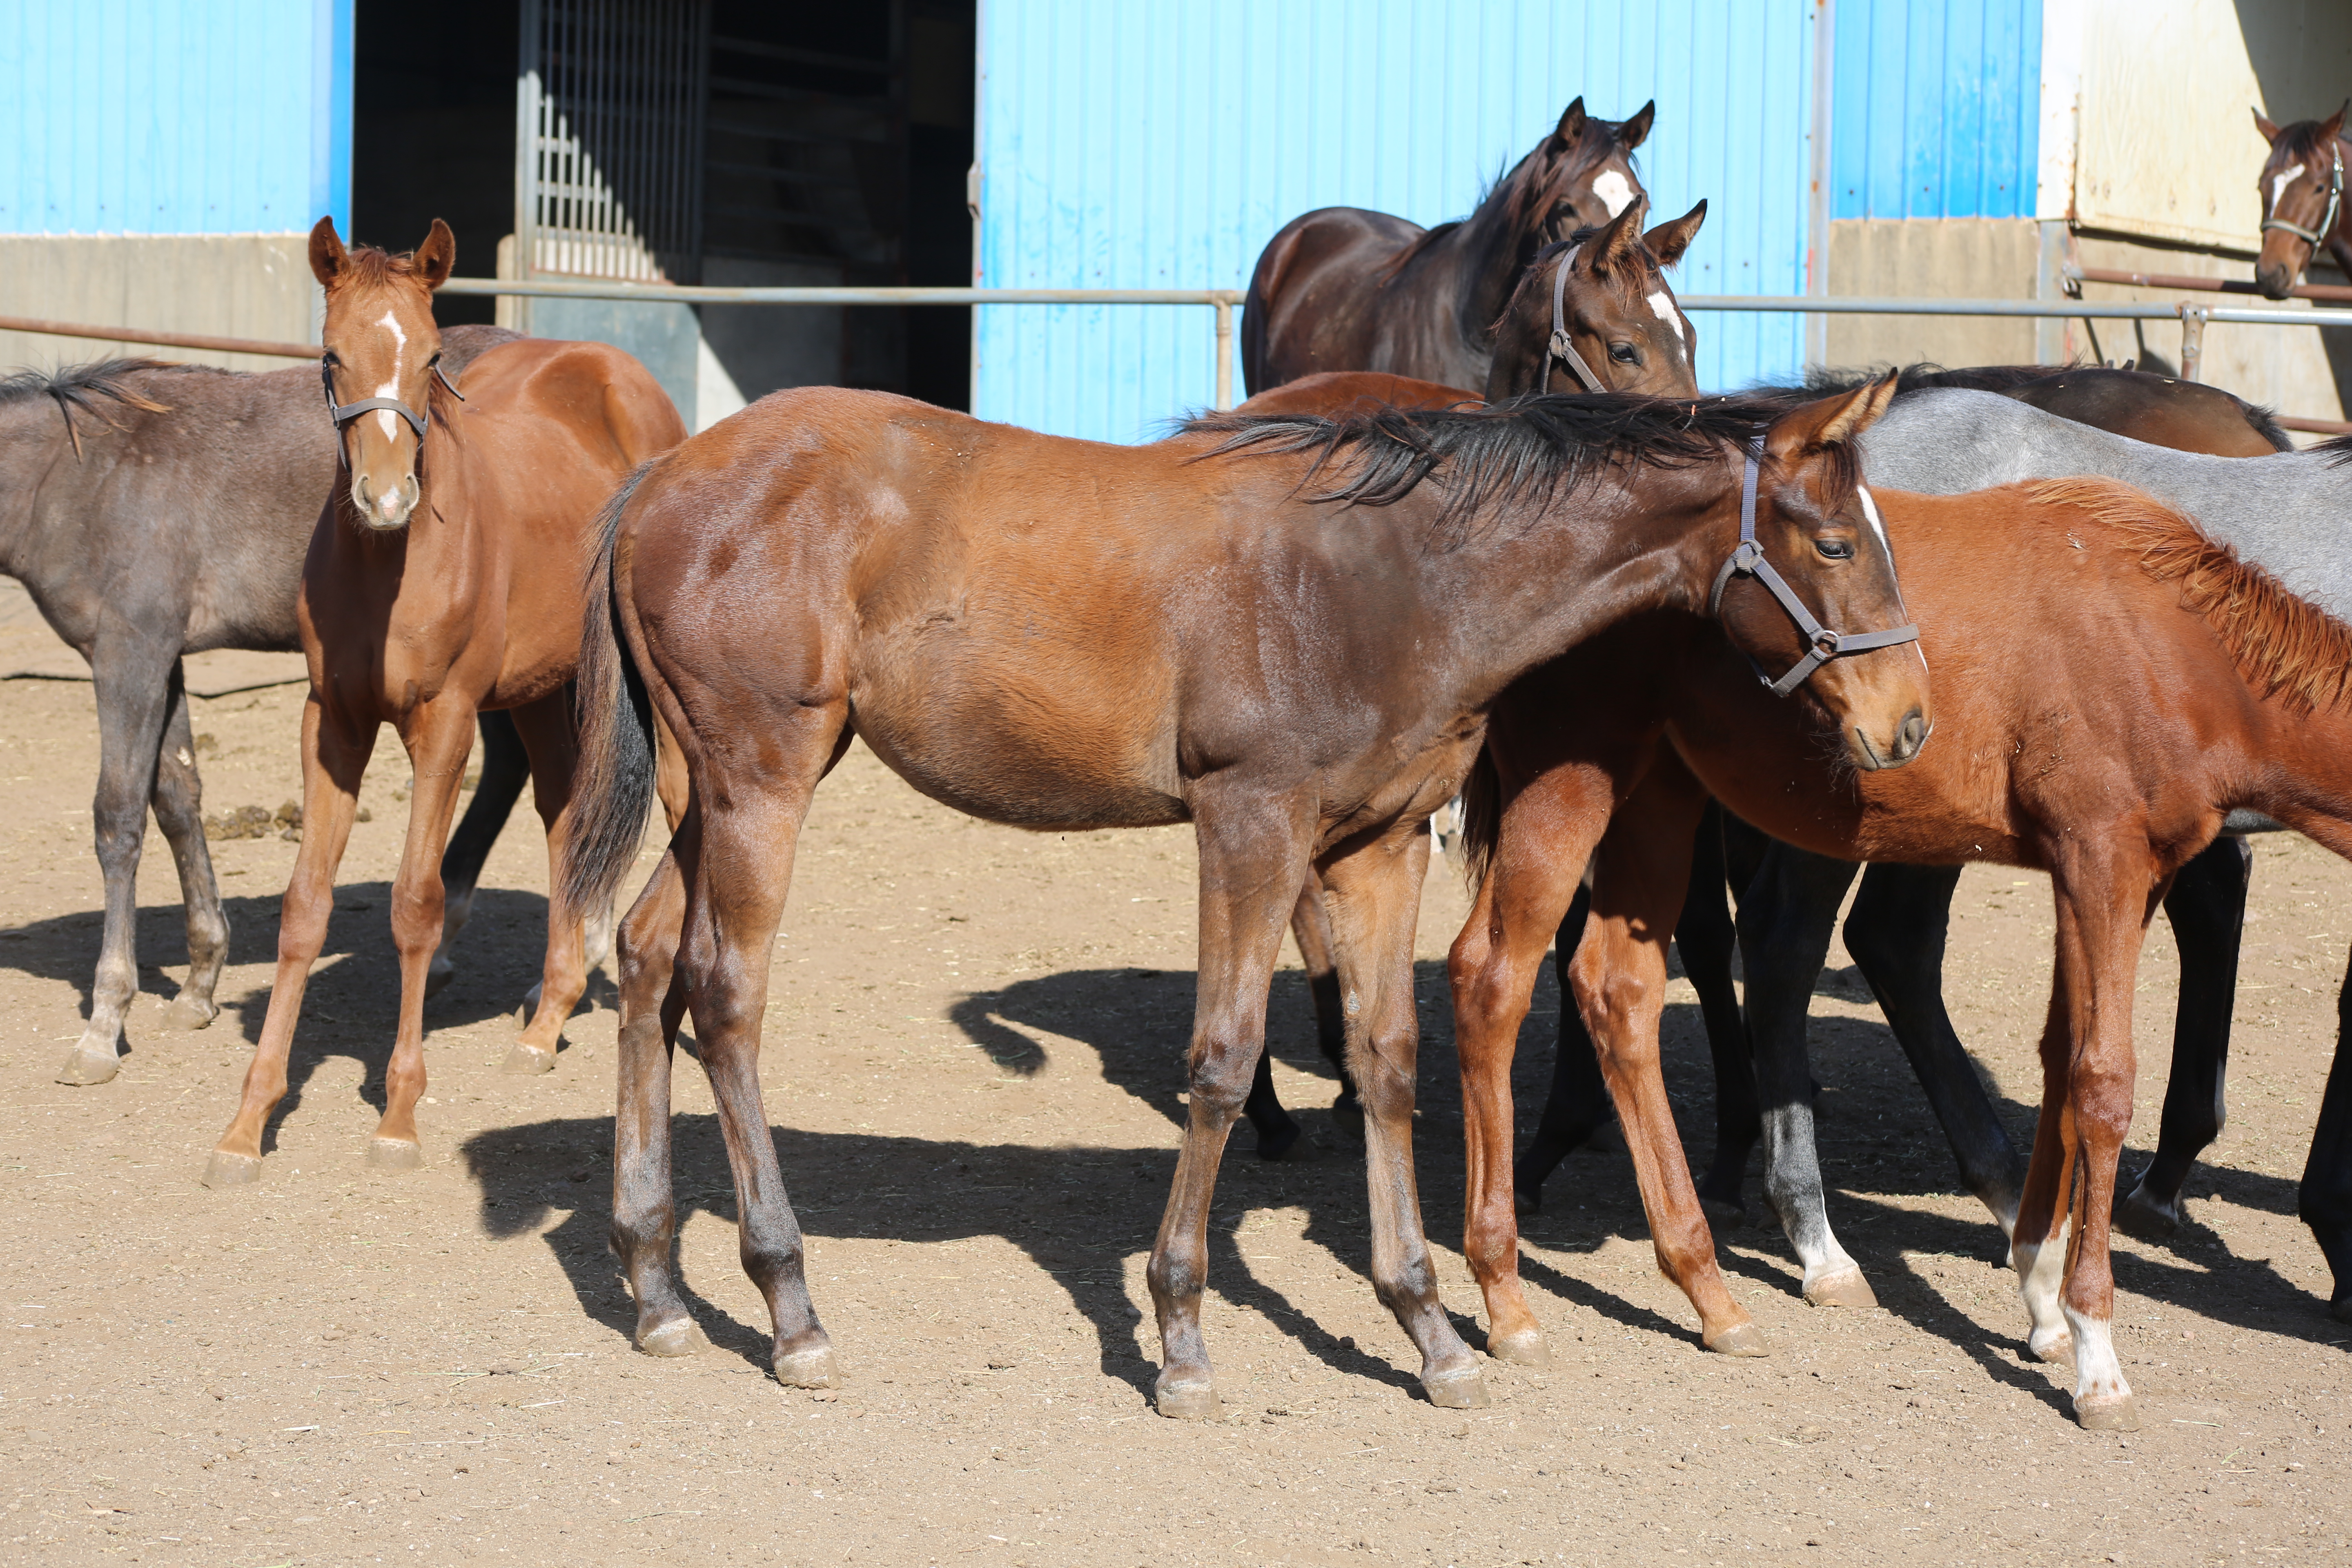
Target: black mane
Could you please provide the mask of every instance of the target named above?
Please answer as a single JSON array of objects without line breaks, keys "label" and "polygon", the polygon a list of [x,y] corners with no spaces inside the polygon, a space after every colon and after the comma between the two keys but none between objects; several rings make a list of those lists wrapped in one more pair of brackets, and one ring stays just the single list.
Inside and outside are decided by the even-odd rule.
[{"label": "black mane", "polygon": [[1785,407],[1827,396],[1851,393],[1892,373],[1897,376],[1897,395],[1935,387],[2000,392],[2080,366],[2021,364],[1948,369],[1932,362],[1919,362],[1905,366],[1880,365],[1864,368],[1808,367],[1801,384],[1756,384],[1746,390],[1743,395],[1769,401]]},{"label": "black mane", "polygon": [[1223,437],[1210,455],[1248,451],[1313,455],[1305,483],[1313,481],[1330,466],[1342,465],[1328,489],[1309,499],[1375,506],[1393,505],[1432,475],[1449,491],[1439,521],[1441,527],[1481,518],[1503,507],[1546,504],[1606,468],[1642,466],[1679,468],[1721,460],[1742,447],[1784,407],[1744,396],[1690,401],[1574,394],[1535,394],[1477,408],[1432,410],[1387,407],[1351,416],[1208,415],[1187,422],[1185,431]]}]

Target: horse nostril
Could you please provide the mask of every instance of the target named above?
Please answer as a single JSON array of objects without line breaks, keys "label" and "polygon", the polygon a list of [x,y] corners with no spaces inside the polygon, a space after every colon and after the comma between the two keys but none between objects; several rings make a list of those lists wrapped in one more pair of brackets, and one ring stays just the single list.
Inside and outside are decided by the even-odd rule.
[{"label": "horse nostril", "polygon": [[1923,748],[1927,732],[1927,726],[1922,712],[1916,707],[1904,720],[1898,731],[1895,755],[1906,758],[1915,755]]}]

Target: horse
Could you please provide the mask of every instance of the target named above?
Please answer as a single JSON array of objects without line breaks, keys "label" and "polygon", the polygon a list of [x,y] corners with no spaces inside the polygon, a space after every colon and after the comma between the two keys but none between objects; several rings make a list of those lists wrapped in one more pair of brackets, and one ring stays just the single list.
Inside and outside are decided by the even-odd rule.
[{"label": "horse", "polygon": [[[2197,517],[2257,562],[2276,566],[2331,612],[2352,613],[2352,582],[2331,565],[2335,521],[2352,510],[2352,478],[2338,452],[2281,454],[2248,461],[2166,452],[1971,393],[1943,391],[1902,397],[1864,442],[1870,471],[1908,489],[1951,494],[2027,478],[2096,474],[2127,480]],[[1760,1131],[1765,1141],[1765,1194],[1802,1263],[1805,1298],[1820,1305],[1870,1305],[1875,1298],[1830,1226],[1812,1133],[1805,1043],[1809,1002],[1854,865],[1776,842],[1740,855],[1738,935],[1747,958],[1747,1040],[1709,1028],[1718,1074],[1717,1150],[1698,1192],[1718,1212],[1737,1214],[1745,1162]],[[1952,1145],[1964,1183],[2006,1233],[2014,1220],[2024,1170],[1941,1004],[1941,959],[1956,868],[1872,864],[1846,926],[1849,951],[1873,987]],[[2179,1226],[2181,1189],[2200,1151],[2218,1136],[2224,1120],[2223,1078],[2250,857],[2241,838],[2224,836],[2181,868],[2164,901],[2179,942],[2182,976],[2172,1065],[2156,1156],[2120,1197],[2115,1223],[2134,1234],[2160,1240]],[[1517,1160],[1517,1183],[1525,1209],[1560,1159],[1607,1120],[1608,1109],[1585,1035],[1564,1010],[1554,1079],[1537,1134]],[[2298,1206],[2330,1263],[2336,1311],[2352,1310],[2352,1126],[2322,1112]],[[1684,920],[1722,921],[1720,879],[1710,888],[1695,875]],[[1729,975],[1710,949],[1684,956],[1703,996]],[[1575,909],[1559,934],[1565,954],[1584,929]],[[2337,1099],[2352,1102],[2352,1068],[2330,1078]],[[2232,835],[2263,825],[2237,818]]]},{"label": "horse", "polygon": [[[1498,376],[1508,366],[1535,390],[1696,398],[1696,328],[1680,310],[1662,270],[1677,263],[1705,220],[1704,200],[1685,216],[1643,232],[1647,197],[1638,196],[1608,223],[1543,248],[1513,291],[1493,328]],[[1236,411],[1249,415],[1370,413],[1381,405],[1432,409],[1478,402],[1471,392],[1382,372],[1318,372],[1254,395]],[[1360,1120],[1353,1088],[1345,1069],[1345,1037],[1329,925],[1311,871],[1291,920],[1317,1018],[1318,1047],[1341,1081],[1336,1113],[1353,1127]],[[1278,1162],[1307,1150],[1300,1127],[1278,1101],[1267,1058],[1262,1058],[1245,1110],[1261,1159]]]},{"label": "horse", "polygon": [[[454,267],[455,237],[439,219],[411,255],[344,245],[328,218],[310,233],[309,261],[325,293],[325,384],[345,480],[329,489],[305,557],[296,615],[311,680],[300,733],[305,832],[282,907],[278,961],[266,1018],[235,1117],[214,1151],[203,1180],[215,1188],[258,1179],[265,1124],[287,1089],[286,1067],[308,973],[321,946],[362,776],[382,724],[396,727],[415,769],[407,837],[390,904],[401,973],[400,1013],[382,1119],[367,1149],[371,1166],[401,1171],[423,1163],[414,1110],[425,1085],[422,1010],[429,967],[444,931],[445,893],[437,870],[478,711],[509,710],[526,749],[554,871],[562,868],[575,750],[568,689],[579,647],[583,574],[593,553],[591,523],[621,477],[687,434],[666,394],[635,358],[604,344],[515,338],[476,357],[462,393],[448,377],[431,297]],[[584,988],[582,911],[551,885],[541,1001],[507,1059],[509,1071],[550,1071],[563,1023]]]},{"label": "horse", "polygon": [[[299,648],[295,606],[304,553],[335,470],[334,446],[311,367],[251,374],[132,357],[0,378],[0,571],[22,581],[51,628],[89,663],[100,722],[100,768],[93,805],[97,852],[104,880],[104,922],[88,1023],[56,1078],[68,1086],[102,1085],[118,1074],[126,1013],[138,989],[135,947],[136,877],[151,808],[173,856],[184,905],[189,972],[162,1019],[166,1029],[203,1029],[218,1015],[215,993],[227,952],[228,926],[202,829],[202,795],[182,663],[184,654],[220,648],[289,651]],[[455,906],[464,908],[507,810],[479,793],[442,872]],[[464,326],[446,334],[443,365],[453,375],[514,333],[488,326]],[[485,717],[486,747],[494,760],[509,749],[510,725]],[[446,946],[436,963],[445,979],[451,973]]]},{"label": "horse", "polygon": [[[1452,797],[1476,749],[1487,710],[1515,678],[1616,620],[1663,605],[1703,612],[1717,574],[1776,560],[1825,613],[1853,626],[1893,627],[1900,603],[1885,552],[1826,471],[1852,472],[1853,437],[1885,405],[1879,387],[1780,414],[1763,426],[1759,488],[1754,407],[1623,398],[1535,398],[1508,412],[1384,410],[1338,423],[1313,416],[1211,416],[1171,440],[1129,449],[1041,436],[877,393],[810,388],[771,395],[646,468],[612,500],[581,658],[582,769],[564,901],[605,899],[635,859],[648,800],[647,745],[657,713],[686,756],[693,804],[619,932],[621,983],[613,1241],[635,1297],[640,1349],[684,1354],[702,1342],[675,1284],[667,1107],[675,1027],[689,1006],[737,1183],[743,1264],[772,1312],[774,1374],[786,1385],[832,1385],[839,1367],[807,1290],[802,1234],[785,1195],[756,1075],[769,963],[805,809],[854,735],[921,793],[979,817],[1039,830],[1193,824],[1201,855],[1200,970],[1183,1144],[1148,1270],[1163,1349],[1152,1402],[1163,1416],[1207,1417],[1218,1400],[1199,1317],[1213,1177],[1263,1047],[1265,1005],[1283,930],[1311,866],[1337,935],[1350,1071],[1363,1101],[1375,1288],[1422,1355],[1421,1389],[1438,1406],[1475,1407],[1488,1397],[1476,1363],[1444,1311],[1420,1218],[1411,1145],[1417,1032],[1410,953],[1433,809]],[[1840,660],[1822,684],[1862,767],[1906,763],[1928,726],[1924,666],[1864,671]],[[1784,668],[1794,658],[1788,626],[1748,626],[1740,646]]]},{"label": "horse", "polygon": [[1319,208],[1292,220],[1273,237],[1254,268],[1241,327],[1244,386],[1254,394],[1316,371],[1375,370],[1472,388],[1486,384],[1490,329],[1517,279],[1546,240],[1616,217],[1643,191],[1631,159],[1653,126],[1654,102],[1620,123],[1590,118],[1580,96],[1570,105],[1552,132],[1486,193],[1469,217],[1426,229],[1400,217],[1353,207]]},{"label": "horse", "polygon": [[1766,700],[1738,657],[1722,644],[1675,658],[1642,626],[1599,639],[1522,682],[1496,709],[1469,794],[1467,839],[1486,870],[1451,963],[1471,1179],[1465,1249],[1504,1347],[1540,1360],[1542,1338],[1518,1289],[1508,1164],[1510,1056],[1539,960],[1594,842],[1592,917],[1571,969],[1575,1002],[1598,1044],[1666,1267],[1684,1262],[1662,1238],[1703,1228],[1694,1193],[1656,1174],[1679,1151],[1670,1121],[1646,1112],[1664,1100],[1656,1054],[1667,939],[1681,899],[1693,826],[1706,794],[1773,836],[1840,858],[2011,865],[2049,870],[2058,903],[2056,978],[2042,1048],[2045,1095],[2011,1247],[2038,1357],[2075,1360],[2074,1414],[2086,1428],[2129,1429],[2137,1416],[2109,1334],[2113,1292],[2107,1243],[2119,1152],[2132,1115],[2132,985],[2146,926],[2171,875],[2215,837],[2231,808],[2260,810],[2343,855],[2352,848],[2352,631],[2176,512],[2112,479],[2039,480],[1946,499],[1881,490],[1876,497],[1934,664],[1937,736],[1902,771],[1853,773],[1783,705]]},{"label": "horse", "polygon": [[2255,279],[2263,294],[2273,300],[2286,300],[2321,248],[2328,250],[2340,268],[2352,275],[2352,214],[2346,211],[2347,142],[2344,133],[2348,103],[2325,121],[2305,121],[2280,127],[2255,110],[2253,121],[2271,147],[2258,179],[2263,214],[2262,246],[2255,266]]}]

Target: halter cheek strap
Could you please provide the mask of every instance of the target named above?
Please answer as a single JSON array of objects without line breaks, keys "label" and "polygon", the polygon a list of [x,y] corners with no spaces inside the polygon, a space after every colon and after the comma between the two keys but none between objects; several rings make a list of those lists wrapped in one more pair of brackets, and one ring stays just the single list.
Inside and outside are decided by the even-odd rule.
[{"label": "halter cheek strap", "polygon": [[1546,354],[1543,382],[1548,384],[1551,366],[1556,362],[1564,364],[1589,393],[1604,394],[1613,390],[1594,373],[1574,346],[1564,318],[1564,291],[1570,271],[1581,246],[1571,247],[1556,265],[1552,290],[1552,330]]},{"label": "halter cheek strap", "polygon": [[1776,681],[1750,654],[1747,656],[1759,679],[1777,697],[1787,698],[1820,667],[1833,658],[1917,641],[1917,626],[1909,623],[1888,630],[1858,634],[1845,633],[1821,625],[1767,558],[1756,538],[1756,510],[1763,435],[1760,427],[1747,447],[1743,468],[1739,542],[1715,577],[1709,601],[1709,614],[1717,616],[1725,590],[1733,576],[1752,576],[1769,591],[1810,646],[1806,656]]},{"label": "halter cheek strap", "polygon": [[2305,240],[2316,249],[2324,248],[2336,226],[2343,203],[2346,172],[2342,140],[2336,139],[2332,143],[2334,157],[2326,205],[2316,230],[2307,229],[2274,216],[2265,220],[2261,226],[2263,231],[2278,229]]},{"label": "halter cheek strap", "polygon": [[[399,399],[387,397],[368,398],[343,405],[336,403],[331,364],[321,360],[322,388],[332,424],[338,434],[353,420],[369,412],[384,410],[397,415],[411,426],[421,446],[426,434],[426,418]],[[428,368],[444,387],[461,403],[467,400],[449,380],[436,359]]]}]

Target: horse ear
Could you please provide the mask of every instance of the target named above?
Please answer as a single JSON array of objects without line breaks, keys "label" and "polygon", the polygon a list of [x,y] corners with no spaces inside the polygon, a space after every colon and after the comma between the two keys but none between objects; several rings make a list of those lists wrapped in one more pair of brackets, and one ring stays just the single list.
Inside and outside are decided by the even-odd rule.
[{"label": "horse ear", "polygon": [[1644,236],[1644,242],[1654,254],[1661,267],[1671,267],[1678,263],[1701,227],[1707,210],[1707,202],[1703,198],[1684,216],[1650,229]]},{"label": "horse ear", "polygon": [[2254,121],[2257,129],[2267,142],[2274,145],[2281,132],[2281,128],[2263,114],[2257,108],[2252,112]]},{"label": "horse ear", "polygon": [[337,232],[332,216],[320,219],[310,235],[309,256],[314,277],[322,287],[331,289],[342,272],[347,259],[346,249]]},{"label": "horse ear", "polygon": [[2322,141],[2341,137],[2347,110],[2352,110],[2352,99],[2348,99],[2321,127]]},{"label": "horse ear", "polygon": [[1895,395],[1899,377],[1891,373],[1852,391],[1801,405],[1773,422],[1766,436],[1767,450],[1778,459],[1788,460],[1813,449],[1850,444],[1884,415]]},{"label": "horse ear", "polygon": [[1642,222],[1647,212],[1648,202],[1645,195],[1636,194],[1617,216],[1611,221],[1592,242],[1590,267],[1595,274],[1603,274],[1629,261],[1642,239]]},{"label": "horse ear", "polygon": [[1554,152],[1575,146],[1582,137],[1588,116],[1580,94],[1565,110],[1550,139]]},{"label": "horse ear", "polygon": [[1632,117],[1620,124],[1615,132],[1615,140],[1619,148],[1627,153],[1636,150],[1645,141],[1653,124],[1654,114],[1654,100],[1646,103]]},{"label": "horse ear", "polygon": [[453,272],[455,257],[454,234],[443,219],[436,217],[426,238],[415,254],[415,262],[429,290],[438,289]]}]

